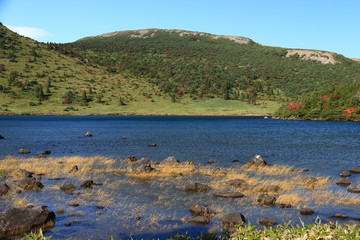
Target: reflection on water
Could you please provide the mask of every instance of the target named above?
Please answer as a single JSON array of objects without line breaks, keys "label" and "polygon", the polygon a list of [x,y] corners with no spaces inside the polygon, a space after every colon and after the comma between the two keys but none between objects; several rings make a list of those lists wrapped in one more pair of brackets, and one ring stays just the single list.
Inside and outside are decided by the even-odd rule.
[{"label": "reflection on water", "polygon": [[[253,224],[258,224],[258,220],[263,217],[270,217],[279,223],[290,222],[295,224],[300,223],[300,219],[306,223],[312,223],[318,215],[323,219],[329,219],[334,213],[342,213],[354,219],[360,217],[359,205],[335,204],[317,196],[328,192],[328,199],[337,194],[360,201],[359,196],[346,193],[346,189],[332,183],[339,179],[338,174],[352,167],[358,167],[359,161],[360,132],[359,123],[284,121],[249,117],[149,117],[123,116],[69,117],[19,116],[17,117],[0,117],[0,134],[6,138],[1,140],[0,155],[3,160],[8,155],[23,157],[16,152],[21,148],[29,149],[31,153],[25,157],[40,155],[43,150],[51,150],[50,158],[58,159],[65,156],[105,156],[115,160],[117,166],[124,171],[115,172],[87,172],[72,176],[65,176],[66,180],[48,180],[47,175],[42,178],[45,188],[38,192],[24,192],[20,194],[14,194],[12,199],[1,199],[0,208],[4,209],[15,203],[46,205],[53,211],[64,207],[64,213],[57,213],[56,226],[48,234],[53,235],[52,239],[75,238],[107,239],[109,235],[119,238],[147,238],[154,237],[167,238],[171,233],[184,232],[197,235],[200,231],[221,231],[220,215],[228,212],[239,211]],[[227,171],[238,170],[240,166],[256,154],[261,154],[269,163],[309,169],[311,170],[301,176],[313,175],[319,178],[329,177],[329,184],[310,190],[304,190],[301,183],[297,189],[274,194],[278,196],[284,193],[311,200],[292,208],[262,207],[257,204],[255,196],[260,192],[251,194],[250,190],[240,189],[246,193],[244,198],[234,199],[217,198],[212,195],[216,190],[229,191],[240,191],[227,185],[224,177],[202,174],[186,174],[175,177],[156,177],[144,180],[128,176],[125,172],[126,166],[119,160],[133,154],[138,158],[147,157],[153,161],[160,161],[169,156],[175,156],[183,162],[189,160],[199,164],[197,168],[204,169],[222,167]],[[191,217],[188,209],[192,203],[199,203],[210,207],[216,211],[218,216],[212,219],[208,226],[198,226],[182,221]],[[254,179],[254,186],[260,182],[289,180],[288,175],[269,176],[252,172],[246,172],[247,180]],[[209,184],[213,188],[209,193],[187,193],[183,189],[185,183],[197,181]],[[59,190],[61,183],[69,181],[78,186],[75,193],[67,194]],[[88,178],[104,185],[91,189],[80,189],[80,183]],[[296,208],[305,205],[315,208],[316,214],[308,216],[301,216]],[[349,178],[353,186],[360,185],[359,175],[354,175]],[[70,201],[78,202],[80,207],[68,207]],[[84,137],[85,131],[91,131],[94,137]],[[209,167],[207,162],[211,159],[216,161]],[[156,143],[157,147],[148,147],[148,143]],[[64,223],[72,223],[66,227]],[[233,163],[235,159],[240,161]]]}]

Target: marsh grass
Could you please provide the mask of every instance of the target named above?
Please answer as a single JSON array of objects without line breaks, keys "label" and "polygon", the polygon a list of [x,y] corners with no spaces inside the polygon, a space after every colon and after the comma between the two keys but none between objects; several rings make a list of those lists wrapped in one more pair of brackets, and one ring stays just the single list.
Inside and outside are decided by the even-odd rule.
[{"label": "marsh grass", "polygon": [[[92,157],[73,156],[75,157],[43,158],[45,159],[7,157],[1,161],[0,172],[9,176],[13,170],[24,169],[39,174],[45,174],[44,180],[54,177],[62,177],[66,179],[58,181],[47,181],[44,188],[37,194],[32,195],[25,192],[18,194],[13,191],[3,197],[13,206],[25,207],[30,204],[49,204],[36,196],[51,196],[51,201],[55,201],[53,207],[63,208],[67,217],[74,217],[73,221],[88,215],[93,217],[100,222],[111,219],[116,219],[120,223],[115,227],[131,231],[135,225],[139,232],[147,232],[170,231],[178,225],[176,220],[189,218],[184,211],[180,214],[173,210],[179,205],[187,207],[193,202],[202,202],[215,211],[216,215],[209,228],[216,229],[220,223],[220,216],[236,206],[250,211],[258,205],[257,200],[259,194],[266,192],[277,197],[276,204],[283,204],[290,205],[296,208],[303,206],[342,205],[358,206],[360,202],[359,196],[343,191],[332,192],[330,177],[316,176],[294,171],[288,166],[277,165],[268,167],[247,169],[241,166],[226,168],[219,168],[190,164],[151,164],[155,171],[147,173],[133,173],[128,170],[128,165],[121,161],[100,156]],[[208,184],[211,188],[208,192],[199,194],[189,194],[184,191],[184,184],[196,181]],[[228,192],[242,192],[246,197],[239,199],[217,199],[212,195],[216,192]],[[73,182],[78,188],[73,194],[67,194],[61,191],[59,187],[65,181]],[[91,189],[80,189],[81,182],[89,179],[103,183],[101,187],[95,187]],[[228,181],[237,180],[243,180],[247,183],[240,186],[232,186]],[[78,208],[67,206],[70,201],[81,204]],[[74,165],[78,166],[79,170],[69,173]],[[277,190],[265,189],[269,186],[279,186]],[[243,234],[242,229],[239,235],[233,235],[235,239]],[[102,206],[105,210],[100,210],[95,207]],[[290,228],[286,231],[296,231]],[[139,216],[141,220],[135,220]],[[277,214],[287,214],[282,212]],[[273,239],[264,237],[263,239]],[[249,227],[246,231],[250,231]]]},{"label": "marsh grass", "polygon": [[[90,157],[73,156],[69,157],[49,158],[26,158],[20,159],[12,156],[8,156],[1,160],[0,171],[4,176],[18,169],[24,169],[28,171],[32,172],[36,174],[41,174],[49,176],[56,177],[64,175],[82,175],[92,173],[102,173],[110,171],[114,171],[113,167],[116,163],[115,160],[100,156]],[[78,171],[71,171],[74,166],[78,166]]]}]

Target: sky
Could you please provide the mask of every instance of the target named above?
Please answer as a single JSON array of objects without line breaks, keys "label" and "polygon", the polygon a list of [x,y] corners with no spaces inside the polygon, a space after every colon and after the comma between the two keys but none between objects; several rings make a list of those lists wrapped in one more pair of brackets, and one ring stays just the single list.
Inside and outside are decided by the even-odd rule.
[{"label": "sky", "polygon": [[203,32],[215,34],[247,37],[262,45],[289,48],[312,49],[335,52],[351,58],[360,58],[360,0],[100,0],[0,0],[0,22],[20,34],[42,42],[54,42],[61,43],[72,42],[84,37],[117,31],[153,28],[166,29],[178,29]]}]

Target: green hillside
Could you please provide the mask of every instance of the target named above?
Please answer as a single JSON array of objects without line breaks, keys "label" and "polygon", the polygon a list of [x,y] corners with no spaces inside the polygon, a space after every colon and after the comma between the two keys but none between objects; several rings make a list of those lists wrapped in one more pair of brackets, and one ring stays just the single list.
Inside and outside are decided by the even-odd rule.
[{"label": "green hillside", "polygon": [[[110,33],[94,37],[89,37],[67,44],[40,43],[18,35],[1,25],[0,32],[0,114],[167,114],[190,115],[271,115],[283,104],[293,101],[302,102],[317,91],[332,92],[340,86],[360,81],[360,63],[354,61],[337,54],[313,50],[293,50],[263,46],[243,37],[220,36],[203,33],[174,30],[163,30],[153,29]],[[283,110],[278,112],[282,117],[291,116]],[[344,108],[353,107],[348,100],[346,106],[339,104]],[[360,88],[355,83],[354,97]],[[355,113],[348,120],[356,120]],[[345,93],[343,100],[351,95]],[[357,103],[353,106],[359,111]]]}]

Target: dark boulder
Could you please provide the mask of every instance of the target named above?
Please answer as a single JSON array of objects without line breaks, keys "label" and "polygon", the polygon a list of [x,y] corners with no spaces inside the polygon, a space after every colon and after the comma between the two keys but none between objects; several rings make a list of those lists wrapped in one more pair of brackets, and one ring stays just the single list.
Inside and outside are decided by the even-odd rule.
[{"label": "dark boulder", "polygon": [[0,183],[0,196],[1,196],[5,195],[9,192],[10,188],[6,183]]},{"label": "dark boulder", "polygon": [[312,208],[304,207],[305,208],[301,208],[299,209],[300,213],[300,214],[305,215],[311,215],[315,212]]},{"label": "dark boulder", "polygon": [[244,194],[243,194],[239,192],[217,192],[219,193],[214,193],[213,196],[223,198],[240,198],[244,197]]},{"label": "dark boulder", "polygon": [[331,215],[332,218],[347,219],[348,217],[349,216],[345,215],[342,214],[337,213],[335,214],[332,216]]},{"label": "dark boulder", "polygon": [[351,193],[360,193],[360,188],[352,187],[353,188],[348,188],[347,191]]},{"label": "dark boulder", "polygon": [[41,190],[44,186],[40,181],[41,177],[37,179],[37,178],[33,176],[33,173],[27,171],[22,169],[18,169],[12,173],[12,182],[18,187],[23,190],[33,190],[37,191]]},{"label": "dark boulder", "polygon": [[131,155],[127,157],[126,157],[124,161],[130,163],[137,161],[137,158],[135,156]]},{"label": "dark boulder", "polygon": [[209,218],[208,218],[204,216],[197,216],[193,218],[188,220],[187,221],[193,224],[200,225],[206,225],[210,223],[210,222]]},{"label": "dark boulder", "polygon": [[60,188],[61,190],[67,193],[73,193],[71,192],[75,191],[76,188],[73,184],[69,183],[65,183],[61,185]]},{"label": "dark boulder", "polygon": [[266,218],[263,218],[259,220],[259,224],[263,225],[264,226],[271,226],[276,225],[276,222],[269,218],[265,217]]},{"label": "dark boulder", "polygon": [[335,182],[338,186],[345,187],[349,186],[351,183],[350,181],[346,179],[341,179],[343,180],[340,180],[336,182]]},{"label": "dark boulder", "polygon": [[266,193],[262,194],[258,197],[258,200],[257,200],[260,205],[266,206],[270,206],[274,205],[276,201],[276,197],[270,195]]},{"label": "dark boulder", "polygon": [[190,212],[192,216],[201,216],[210,217],[214,217],[216,213],[211,209],[207,207],[199,205],[200,204],[192,204],[192,205],[189,209]]},{"label": "dark boulder", "polygon": [[290,208],[293,206],[290,204],[279,204],[279,208]]},{"label": "dark boulder", "polygon": [[25,149],[20,149],[19,152],[21,154],[28,154],[31,152],[29,150]]},{"label": "dark boulder", "polygon": [[0,139],[4,139],[4,136],[0,135]]},{"label": "dark boulder", "polygon": [[154,170],[151,165],[151,161],[150,160],[146,158],[143,158],[139,160],[132,163],[130,167],[130,171],[135,173],[150,172]]},{"label": "dark boulder", "polygon": [[267,166],[268,164],[266,160],[260,155],[255,155],[252,159],[245,164],[247,166],[253,166],[260,167]]},{"label": "dark boulder", "polygon": [[234,187],[243,187],[248,185],[246,181],[241,179],[233,179],[235,180],[230,180],[226,183]]},{"label": "dark boulder", "polygon": [[174,156],[170,156],[166,158],[162,161],[161,160],[161,164],[174,165],[180,164],[180,161]]},{"label": "dark boulder", "polygon": [[340,177],[350,177],[351,175],[351,173],[347,172],[342,172],[338,175],[340,175]]},{"label": "dark boulder", "polygon": [[228,213],[224,215],[221,219],[222,224],[227,227],[233,227],[238,225],[242,225],[246,222],[245,218],[242,214],[238,212],[233,212],[235,213]]},{"label": "dark boulder", "polygon": [[348,171],[351,173],[360,173],[360,168],[352,168]]},{"label": "dark boulder", "polygon": [[89,131],[88,130],[85,134],[86,137],[92,137],[94,135]]},{"label": "dark boulder", "polygon": [[204,192],[210,190],[210,187],[208,185],[196,182],[192,182],[194,183],[190,183],[186,185],[185,186],[185,191],[192,192]]},{"label": "dark boulder", "polygon": [[87,180],[83,182],[80,187],[83,188],[87,189],[91,189],[96,185],[98,185],[94,183],[93,180]]},{"label": "dark boulder", "polygon": [[43,207],[28,207],[26,208],[14,208],[8,209],[0,213],[0,238],[5,237],[16,236],[40,228],[44,228],[53,227],[55,224],[55,213]]},{"label": "dark boulder", "polygon": [[42,155],[47,155],[51,154],[51,150],[46,150],[42,152]]},{"label": "dark boulder", "polygon": [[215,160],[210,159],[209,161],[208,159],[208,164],[214,164],[215,162]]}]

